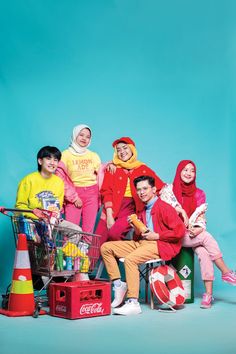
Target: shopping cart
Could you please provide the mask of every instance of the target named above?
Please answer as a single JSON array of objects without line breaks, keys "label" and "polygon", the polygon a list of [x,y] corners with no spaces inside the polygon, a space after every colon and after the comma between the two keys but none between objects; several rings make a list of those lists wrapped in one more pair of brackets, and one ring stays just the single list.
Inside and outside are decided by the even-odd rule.
[{"label": "shopping cart", "polygon": [[[17,243],[18,234],[25,234],[27,238],[28,249],[31,266],[32,275],[43,279],[43,286],[38,290],[37,301],[40,308],[40,296],[43,290],[47,289],[50,282],[67,281],[76,273],[90,273],[93,271],[99,256],[100,240],[100,236],[92,233],[88,233],[74,229],[60,226],[60,222],[54,224],[50,223],[52,214],[46,210],[40,209],[29,210],[9,209],[1,207],[0,212],[10,217],[14,236],[15,244]],[[29,218],[30,214],[38,218]]]}]

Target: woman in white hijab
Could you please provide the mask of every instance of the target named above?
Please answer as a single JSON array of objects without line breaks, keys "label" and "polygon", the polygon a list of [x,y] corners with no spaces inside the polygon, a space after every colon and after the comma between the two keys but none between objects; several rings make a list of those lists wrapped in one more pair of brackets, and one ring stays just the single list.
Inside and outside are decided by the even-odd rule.
[{"label": "woman in white hijab", "polygon": [[62,152],[62,157],[56,173],[59,176],[64,180],[65,186],[64,209],[65,215],[65,219],[79,225],[82,217],[82,230],[91,233],[93,232],[95,222],[99,204],[98,172],[101,165],[101,160],[97,153],[90,151],[88,148],[91,142],[91,131],[90,127],[84,124],[74,127],[69,148]]}]

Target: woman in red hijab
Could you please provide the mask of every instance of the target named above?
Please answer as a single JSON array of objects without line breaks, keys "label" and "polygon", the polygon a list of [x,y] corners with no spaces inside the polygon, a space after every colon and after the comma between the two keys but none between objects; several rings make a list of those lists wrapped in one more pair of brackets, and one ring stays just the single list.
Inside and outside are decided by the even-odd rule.
[{"label": "woman in red hijab", "polygon": [[160,197],[167,202],[170,203],[169,193],[173,191],[178,203],[186,212],[185,220],[185,224],[187,227],[187,231],[183,241],[183,247],[192,247],[199,259],[202,279],[204,283],[206,291],[203,295],[201,306],[203,308],[210,308],[212,304],[213,298],[212,294],[214,275],[214,263],[222,273],[222,280],[232,285],[236,285],[236,274],[227,267],[222,257],[222,254],[216,241],[211,234],[206,231],[206,225],[205,212],[207,208],[206,201],[206,197],[204,191],[196,187],[196,166],[192,160],[183,160],[178,164],[173,184],[165,187]]}]

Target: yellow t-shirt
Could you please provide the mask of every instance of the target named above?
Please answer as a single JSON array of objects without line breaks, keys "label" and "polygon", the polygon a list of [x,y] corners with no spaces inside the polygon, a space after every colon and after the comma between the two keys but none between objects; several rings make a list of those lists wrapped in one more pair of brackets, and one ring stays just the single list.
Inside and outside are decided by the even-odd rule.
[{"label": "yellow t-shirt", "polygon": [[64,196],[64,183],[62,179],[55,175],[53,175],[49,178],[43,178],[39,172],[33,172],[22,179],[19,184],[18,187],[15,207],[18,209],[28,209],[32,210],[38,208],[40,208],[58,212],[61,210],[63,202]]},{"label": "yellow t-shirt", "polygon": [[97,173],[101,165],[101,161],[99,157],[96,153],[89,150],[83,155],[74,155],[68,150],[63,151],[61,160],[65,165],[69,174],[70,178],[76,187],[85,187],[92,186],[97,184]]}]

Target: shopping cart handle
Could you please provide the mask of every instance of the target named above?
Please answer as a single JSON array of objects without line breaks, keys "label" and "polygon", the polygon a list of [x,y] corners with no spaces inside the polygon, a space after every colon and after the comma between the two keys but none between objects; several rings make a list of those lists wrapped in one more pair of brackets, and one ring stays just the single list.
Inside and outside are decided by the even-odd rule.
[{"label": "shopping cart handle", "polygon": [[0,207],[0,213],[6,214],[6,210],[5,207],[1,206]]},{"label": "shopping cart handle", "polygon": [[7,212],[26,212],[33,213],[33,210],[18,209],[14,208],[10,208],[0,207],[0,212],[4,214],[7,214]]},{"label": "shopping cart handle", "polygon": [[50,218],[53,214],[53,212],[43,209],[36,208],[32,210],[25,209],[7,208],[0,206],[0,212],[6,215],[7,215],[7,212],[14,212],[27,213],[31,213],[38,217],[39,218]]}]

